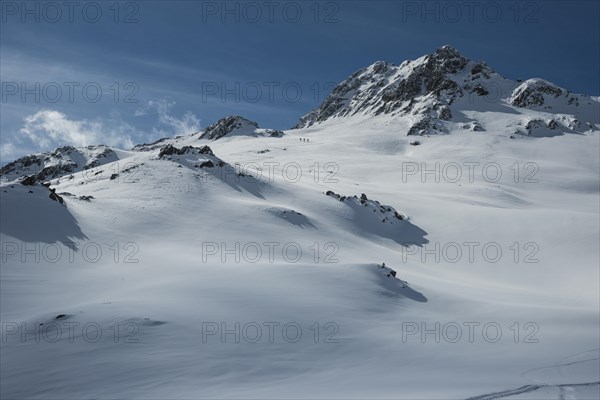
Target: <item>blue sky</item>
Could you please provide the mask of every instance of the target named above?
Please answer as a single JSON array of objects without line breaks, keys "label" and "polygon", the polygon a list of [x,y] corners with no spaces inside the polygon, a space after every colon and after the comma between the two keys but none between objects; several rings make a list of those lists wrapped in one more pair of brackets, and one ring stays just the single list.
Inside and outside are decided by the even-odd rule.
[{"label": "blue sky", "polygon": [[2,1],[0,33],[0,68],[2,87],[0,126],[2,163],[31,152],[46,150],[65,144],[103,143],[126,146],[201,129],[228,114],[240,114],[258,122],[263,127],[286,129],[295,124],[299,117],[318,105],[334,86],[355,71],[380,59],[398,64],[427,54],[444,44],[451,44],[469,58],[483,60],[504,76],[515,79],[541,77],[575,92],[600,95],[600,10],[599,1],[487,1],[483,2],[389,1],[254,1],[121,1],[76,2],[72,7],[60,2],[22,2]]}]

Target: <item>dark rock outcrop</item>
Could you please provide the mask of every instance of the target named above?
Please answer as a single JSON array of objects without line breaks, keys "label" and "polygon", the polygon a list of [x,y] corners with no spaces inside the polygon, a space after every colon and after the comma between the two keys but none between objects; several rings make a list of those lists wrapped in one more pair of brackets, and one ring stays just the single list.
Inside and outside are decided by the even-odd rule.
[{"label": "dark rock outcrop", "polygon": [[206,128],[200,137],[202,139],[217,140],[231,133],[236,130],[255,131],[259,128],[257,123],[240,116],[232,115],[233,116],[228,116],[221,119]]},{"label": "dark rock outcrop", "polygon": [[178,155],[193,154],[198,154],[214,156],[212,149],[208,146],[197,147],[189,146],[185,146],[181,148],[178,148],[170,144],[162,147],[159,152],[158,157],[163,158],[166,156]]},{"label": "dark rock outcrop", "polygon": [[31,186],[35,185],[36,181],[37,180],[35,175],[29,175],[31,176],[26,176],[22,179],[21,179],[20,183],[25,186]]}]

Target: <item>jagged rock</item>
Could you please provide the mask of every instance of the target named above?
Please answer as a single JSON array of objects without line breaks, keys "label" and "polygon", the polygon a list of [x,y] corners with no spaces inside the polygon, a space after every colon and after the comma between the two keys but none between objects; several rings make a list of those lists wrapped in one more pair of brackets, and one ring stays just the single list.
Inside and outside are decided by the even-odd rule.
[{"label": "jagged rock", "polygon": [[174,146],[170,144],[168,144],[160,149],[158,156],[159,158],[163,158],[163,157],[168,155],[179,154],[179,149],[178,149]]},{"label": "jagged rock", "polygon": [[177,155],[192,154],[196,154],[209,155],[214,156],[214,154],[209,146],[196,147],[190,146],[185,146],[181,148],[178,148],[170,144],[162,147],[159,152],[158,157],[162,158],[166,156]]},{"label": "jagged rock", "polygon": [[471,92],[472,93],[474,93],[480,96],[485,96],[489,94],[489,92],[485,87],[480,84],[479,84],[473,88]]},{"label": "jagged rock", "polygon": [[119,174],[118,173],[114,173],[112,174],[111,175],[109,179],[111,180],[114,180],[118,178]]},{"label": "jagged rock", "polygon": [[31,175],[23,178],[20,182],[22,185],[27,186],[31,186],[35,185],[36,181],[36,177],[35,175]]},{"label": "jagged rock", "polygon": [[84,201],[88,201],[88,202],[92,200],[93,198],[94,200],[94,197],[90,195],[91,196],[81,195],[83,196],[79,196],[79,199]]},{"label": "jagged rock", "polygon": [[137,151],[149,151],[154,150],[163,146],[163,143],[172,138],[163,138],[159,139],[154,142],[147,144],[146,143],[137,145],[132,148],[132,150]]},{"label": "jagged rock", "polygon": [[199,168],[213,168],[215,165],[212,161],[208,160],[198,165]]},{"label": "jagged rock", "polygon": [[206,145],[205,145],[197,149],[199,154],[208,155],[214,156],[214,154],[210,147]]},{"label": "jagged rock", "polygon": [[[483,62],[476,62],[468,59],[450,46],[443,46],[433,53],[411,61],[405,61],[399,66],[380,61],[358,71],[336,86],[319,107],[304,115],[293,129],[306,128],[330,119],[357,116],[389,115],[393,117],[404,117],[409,124],[407,135],[426,135],[450,133],[456,125],[461,126],[460,122],[453,124],[455,109],[463,116],[462,110],[482,112],[489,106],[490,111],[497,111],[498,103],[508,103],[514,107],[539,108],[543,111],[576,116],[598,116],[598,99],[583,95],[576,95],[540,79],[531,79],[521,82],[504,78]],[[476,124],[464,128],[475,131],[486,131],[483,126]],[[590,123],[591,130],[597,130],[598,119]],[[550,129],[561,129],[560,124]],[[570,123],[565,121],[562,125],[567,127]]]},{"label": "jagged rock", "polygon": [[270,135],[272,137],[278,137],[283,135],[283,131],[277,130],[278,131],[271,132]]},{"label": "jagged rock", "polygon": [[[385,62],[377,62],[370,66],[355,73],[336,87],[333,91],[317,109],[304,116],[294,128],[305,128],[334,116],[341,117],[372,111],[375,115],[398,113],[409,114],[417,110],[424,115],[438,110],[444,119],[451,119],[451,111],[440,107],[451,104],[456,96],[463,96],[463,90],[449,75],[458,73],[469,65],[469,61],[456,50],[449,46],[442,46],[433,54],[412,62],[406,62],[398,67]],[[477,70],[481,72],[492,73],[488,66],[482,65]],[[436,100],[424,107],[424,100],[433,98]]]},{"label": "jagged rock", "polygon": [[49,198],[54,201],[58,201],[60,204],[64,204],[64,201],[62,197],[55,192],[56,189],[54,188],[50,188],[50,192]]},{"label": "jagged rock", "polygon": [[452,115],[451,111],[449,107],[444,105],[445,106],[441,106],[438,110],[438,118],[441,120],[447,121],[452,119]]},{"label": "jagged rock", "polygon": [[254,133],[259,127],[257,123],[240,116],[232,115],[223,118],[206,128],[200,137],[202,139],[217,140],[237,130],[241,130],[244,133]]},{"label": "jagged rock", "polygon": [[394,218],[398,220],[404,220],[405,218],[392,207],[388,205],[382,205],[376,200],[367,199],[369,198],[363,192],[359,198],[355,195],[351,197],[346,196],[342,196],[330,190],[329,190],[324,193],[328,196],[350,205],[355,204],[353,205],[370,208],[373,213],[378,211],[382,214],[384,214],[384,218],[379,222],[386,223],[393,223],[389,218]]},{"label": "jagged rock", "polygon": [[[35,175],[38,181],[43,181],[57,178],[114,161],[118,159],[116,153],[111,149],[102,145],[76,148],[72,146],[63,146],[58,148],[53,151],[30,155],[20,158],[6,165],[0,169],[0,176],[4,177],[9,180],[12,180],[27,175]],[[81,160],[87,164],[80,165]]]},{"label": "jagged rock", "polygon": [[434,126],[431,118],[426,117],[412,125],[407,134],[409,136],[418,135],[422,136],[430,133]]},{"label": "jagged rock", "polygon": [[524,82],[514,90],[509,102],[514,106],[528,108],[545,106],[546,101],[546,97],[550,97],[557,98],[563,94],[563,90],[550,83],[540,79],[531,79]]}]

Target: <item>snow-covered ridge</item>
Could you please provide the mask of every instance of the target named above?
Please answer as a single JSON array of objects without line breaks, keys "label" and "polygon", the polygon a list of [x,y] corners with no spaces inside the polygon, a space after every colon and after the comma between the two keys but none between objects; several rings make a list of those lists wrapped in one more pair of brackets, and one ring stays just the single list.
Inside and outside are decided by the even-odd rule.
[{"label": "snow-covered ridge", "polygon": [[[385,115],[404,119],[409,127],[405,134],[414,135],[448,133],[458,126],[473,130],[486,130],[485,123],[465,114],[472,112],[495,112],[500,111],[504,114],[521,114],[524,118],[537,119],[528,110],[533,110],[547,114],[541,118],[558,128],[557,132],[583,132],[597,129],[600,122],[600,104],[596,98],[572,93],[549,82],[539,79],[530,79],[524,82],[509,80],[497,73],[484,62],[470,60],[450,46],[442,46],[433,53],[411,61],[406,61],[398,66],[380,61],[358,71],[337,86],[321,105],[301,118],[295,129],[306,128],[329,120],[356,116],[369,117]],[[563,125],[560,120],[566,114],[579,123]],[[532,132],[518,129],[508,133],[532,134]],[[509,123],[502,128],[510,128]],[[520,125],[527,125],[527,120]]]},{"label": "snow-covered ridge", "polygon": [[284,133],[279,130],[264,128],[260,128],[257,122],[248,119],[238,115],[233,115],[222,118],[201,131],[188,135],[177,136],[172,138],[161,138],[154,142],[146,144],[140,144],[133,147],[133,151],[150,151],[158,149],[165,145],[169,144],[177,146],[194,145],[200,140],[216,140],[228,137],[244,136],[253,137],[281,137]]},{"label": "snow-covered ridge", "polygon": [[280,136],[284,133],[281,131],[270,129],[261,129],[256,122],[252,121],[240,116],[228,116],[221,119],[204,130],[200,137],[202,139],[216,140],[226,136],[234,136],[238,135],[253,136],[267,136],[276,137]]},{"label": "snow-covered ridge", "polygon": [[128,152],[101,145],[83,147],[63,146],[52,151],[28,155],[7,164],[0,169],[0,178],[5,181],[10,181],[26,175],[35,175],[38,181],[43,181],[97,167],[123,158],[128,156]]},{"label": "snow-covered ridge", "polygon": [[[0,180],[5,181],[12,181],[21,177],[35,175],[37,180],[42,182],[51,179],[101,166],[131,156],[132,152],[113,148],[103,145],[95,145],[84,147],[63,146],[51,151],[27,155],[3,166],[0,172]],[[258,123],[240,116],[228,116],[219,120],[202,131],[187,135],[162,138],[150,143],[139,144],[131,148],[133,152],[155,151],[168,146],[186,147],[198,145],[200,141],[209,140],[216,140],[228,137],[244,136],[251,137],[283,137],[283,131],[259,127]]]},{"label": "snow-covered ridge", "polygon": [[[444,398],[565,398],[599,398],[597,351],[598,335],[598,132],[533,140],[524,136],[559,133],[572,123],[573,131],[586,129],[583,118],[487,101],[483,84],[474,94],[458,96],[450,106],[452,120],[435,120],[452,134],[413,138],[405,135],[419,114],[394,119],[385,114],[350,117],[331,118],[310,128],[287,131],[283,137],[227,134],[218,140],[200,139],[200,133],[161,140],[135,152],[111,149],[119,159],[66,175],[66,179],[0,183],[1,311],[5,339],[0,360],[2,398],[132,398]],[[514,131],[523,132],[524,140],[509,140]],[[491,168],[486,175],[484,166],[498,166],[499,181]],[[303,331],[295,342],[294,325]],[[253,328],[262,328],[256,342]],[[95,342],[94,329],[103,331]],[[219,330],[209,335],[207,325]]]}]

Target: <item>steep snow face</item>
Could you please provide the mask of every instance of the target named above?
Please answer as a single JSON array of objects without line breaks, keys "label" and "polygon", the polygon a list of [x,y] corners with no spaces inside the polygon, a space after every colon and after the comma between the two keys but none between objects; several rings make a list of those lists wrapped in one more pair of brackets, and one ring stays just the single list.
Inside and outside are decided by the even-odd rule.
[{"label": "steep snow face", "polygon": [[79,147],[65,146],[58,148],[51,152],[28,155],[18,159],[4,166],[0,171],[0,179],[3,181],[10,181],[26,175],[35,175],[37,181],[43,181],[55,178],[107,164],[128,156],[128,152],[126,151],[115,149],[102,145]]},{"label": "steep snow face", "polygon": [[[303,128],[335,118],[358,116],[376,116],[384,114],[403,118],[408,126],[405,134],[412,135],[447,133],[457,124],[465,129],[485,131],[485,124],[474,118],[465,118],[469,112],[502,112],[522,115],[524,120],[541,119],[549,125],[553,135],[569,132],[580,132],[599,129],[600,119],[600,103],[593,97],[573,94],[542,80],[534,79],[521,83],[505,79],[483,62],[477,62],[467,59],[451,46],[443,46],[431,54],[412,61],[406,61],[397,66],[381,61],[358,71],[335,88],[331,94],[320,107],[304,116],[294,128]],[[513,129],[511,133],[532,134],[531,130]],[[524,108],[543,112],[543,116],[533,116]],[[568,123],[562,123],[565,118],[571,119]],[[519,124],[525,126],[529,121]],[[509,124],[507,130],[513,127]]]}]

